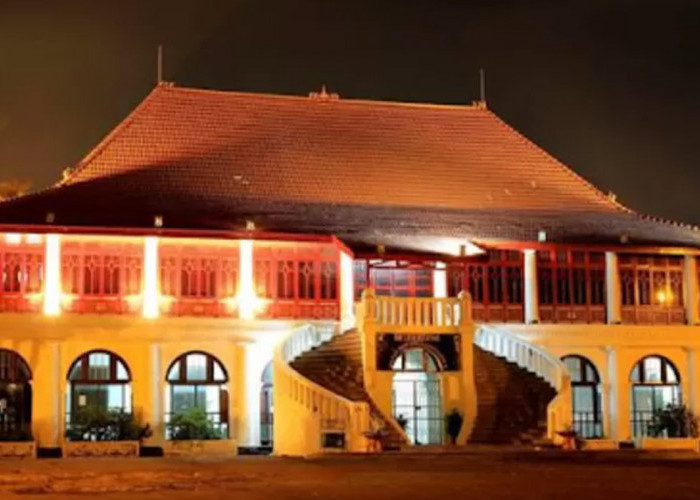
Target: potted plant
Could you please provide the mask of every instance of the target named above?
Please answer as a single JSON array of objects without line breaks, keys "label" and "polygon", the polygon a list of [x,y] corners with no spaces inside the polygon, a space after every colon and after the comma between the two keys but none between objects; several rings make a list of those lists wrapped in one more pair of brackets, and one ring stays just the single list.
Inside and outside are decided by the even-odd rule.
[{"label": "potted plant", "polygon": [[408,424],[408,419],[402,414],[398,414],[400,415],[395,416],[395,420],[401,429],[405,432],[407,424]]},{"label": "potted plant", "polygon": [[445,426],[446,432],[450,439],[450,443],[455,445],[460,432],[463,422],[463,417],[461,413],[455,408],[445,415]]}]

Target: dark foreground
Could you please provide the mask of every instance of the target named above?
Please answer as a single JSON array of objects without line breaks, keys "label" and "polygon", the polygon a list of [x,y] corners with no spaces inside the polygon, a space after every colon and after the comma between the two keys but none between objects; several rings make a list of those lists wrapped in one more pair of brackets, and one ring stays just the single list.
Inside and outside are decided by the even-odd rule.
[{"label": "dark foreground", "polygon": [[71,498],[132,499],[201,499],[229,498],[238,500],[259,499],[359,499],[363,500],[469,498],[700,498],[700,458],[696,455],[652,455],[617,452],[612,454],[533,452],[505,452],[482,451],[460,455],[424,455],[327,457],[307,460],[278,458],[246,457],[219,459],[73,459],[30,461],[0,461],[0,499],[31,499],[55,500]]}]

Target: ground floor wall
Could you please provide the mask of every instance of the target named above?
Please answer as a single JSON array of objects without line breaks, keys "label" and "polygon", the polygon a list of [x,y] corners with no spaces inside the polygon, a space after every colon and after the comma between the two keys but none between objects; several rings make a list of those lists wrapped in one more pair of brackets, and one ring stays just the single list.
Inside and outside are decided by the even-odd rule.
[{"label": "ground floor wall", "polygon": [[162,446],[165,440],[165,415],[168,398],[167,370],[178,357],[189,352],[202,352],[210,355],[220,362],[227,375],[227,381],[223,384],[228,395],[228,419],[229,437],[240,446],[258,446],[260,442],[260,391],[263,371],[272,358],[274,344],[289,330],[289,325],[273,322],[237,324],[229,320],[191,319],[149,321],[138,318],[113,318],[104,316],[53,318],[7,314],[0,316],[0,348],[15,352],[25,360],[31,371],[32,409],[31,430],[38,447],[63,447],[66,441],[67,395],[69,391],[68,372],[75,361],[84,353],[97,350],[113,353],[123,360],[130,372],[131,407],[136,418],[151,428],[153,434],[143,444]]},{"label": "ground floor wall", "polygon": [[600,376],[600,387],[602,395],[603,437],[616,442],[635,440],[635,435],[632,426],[632,371],[638,362],[648,356],[661,356],[669,360],[678,371],[681,402],[697,415],[699,411],[700,377],[697,366],[700,349],[700,326],[671,326],[595,325],[497,325],[502,328],[546,349],[557,357],[572,356],[581,356],[589,360],[594,365]]}]

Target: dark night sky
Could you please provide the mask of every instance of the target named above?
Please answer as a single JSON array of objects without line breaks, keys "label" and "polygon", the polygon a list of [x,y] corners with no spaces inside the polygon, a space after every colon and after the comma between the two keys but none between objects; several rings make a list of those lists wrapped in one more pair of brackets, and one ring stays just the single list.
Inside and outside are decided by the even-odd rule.
[{"label": "dark night sky", "polygon": [[306,95],[324,82],[343,97],[457,103],[468,103],[478,97],[478,68],[486,68],[488,106],[506,121],[605,191],[612,189],[623,203],[643,212],[700,224],[700,210],[695,204],[700,175],[696,163],[700,125],[700,1],[661,1],[373,0],[336,0],[140,1],[0,0],[0,178],[30,178],[37,189],[58,179],[63,168],[74,164],[131,110],[154,86],[156,45],[165,44],[165,79],[187,86]]}]

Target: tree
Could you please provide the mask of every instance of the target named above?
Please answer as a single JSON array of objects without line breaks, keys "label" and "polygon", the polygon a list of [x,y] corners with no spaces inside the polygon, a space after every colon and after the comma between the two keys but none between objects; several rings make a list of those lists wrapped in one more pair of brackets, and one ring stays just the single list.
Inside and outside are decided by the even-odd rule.
[{"label": "tree", "polygon": [[31,186],[31,182],[30,181],[12,178],[0,182],[0,201],[2,201],[24,195],[28,192]]}]

